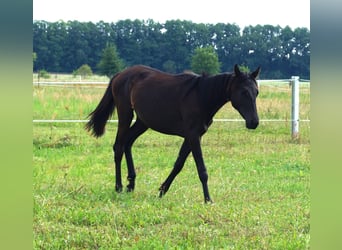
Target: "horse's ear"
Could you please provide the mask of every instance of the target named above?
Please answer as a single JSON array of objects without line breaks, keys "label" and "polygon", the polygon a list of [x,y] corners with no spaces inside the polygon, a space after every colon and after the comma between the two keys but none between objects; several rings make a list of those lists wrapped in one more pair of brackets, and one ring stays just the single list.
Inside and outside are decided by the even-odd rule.
[{"label": "horse's ear", "polygon": [[235,63],[234,70],[236,76],[237,76],[241,74],[241,72],[238,65],[236,64]]},{"label": "horse's ear", "polygon": [[260,68],[261,70],[260,65],[255,71],[251,73],[252,77],[255,79],[259,76],[260,70]]}]

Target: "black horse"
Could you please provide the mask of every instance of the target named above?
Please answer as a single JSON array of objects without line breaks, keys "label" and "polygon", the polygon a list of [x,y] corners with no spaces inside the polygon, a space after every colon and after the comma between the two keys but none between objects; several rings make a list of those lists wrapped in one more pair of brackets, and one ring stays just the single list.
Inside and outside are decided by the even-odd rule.
[{"label": "black horse", "polygon": [[[256,98],[258,94],[258,88],[256,79],[259,74],[260,67],[250,74],[242,73],[236,64],[233,73],[225,73],[212,76],[202,76],[188,73],[173,75],[145,66],[135,66],[128,68],[117,74],[111,79],[109,85],[96,109],[89,115],[90,119],[85,128],[96,137],[103,135],[106,123],[116,107],[118,116],[118,128],[115,142],[113,146],[116,175],[116,192],[122,192],[121,163],[124,152],[128,169],[128,182],[127,191],[134,191],[136,177],[131,150],[134,141],[149,128],[166,134],[177,135],[184,138],[178,157],[170,174],[159,189],[161,198],[167,192],[173,180],[181,170],[189,153],[192,152],[196,164],[199,177],[202,184],[205,202],[211,201],[207,185],[208,175],[203,159],[200,141],[202,136],[211,124],[214,115],[226,102],[231,101],[232,105],[246,121],[246,128],[255,129],[259,123],[256,104]],[[134,111],[136,115],[136,122],[131,126]]]}]

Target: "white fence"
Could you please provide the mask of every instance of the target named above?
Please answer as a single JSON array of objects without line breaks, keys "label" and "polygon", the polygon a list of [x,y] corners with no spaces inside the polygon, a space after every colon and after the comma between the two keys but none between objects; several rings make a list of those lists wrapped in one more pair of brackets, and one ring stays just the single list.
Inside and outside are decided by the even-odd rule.
[{"label": "white fence", "polygon": [[[310,122],[310,120],[306,119],[301,120],[299,117],[299,85],[306,86],[310,87],[310,81],[301,79],[297,76],[291,76],[293,77],[290,79],[263,80],[258,80],[258,85],[276,86],[278,85],[289,84],[292,88],[292,92],[291,119],[260,119],[260,122],[286,122],[291,121],[291,133],[293,138],[296,138],[299,134],[299,122]],[[48,81],[43,82],[41,81],[39,82],[33,82],[34,86],[72,87],[75,85],[84,85],[81,87],[89,87],[93,88],[95,86],[106,89],[108,82],[80,81],[62,81],[58,82]],[[43,120],[35,119],[32,123],[85,123],[89,120]],[[214,119],[213,122],[243,122],[243,119]],[[118,123],[118,120],[110,120],[108,122]]]},{"label": "white fence", "polygon": [[[33,81],[33,85],[36,86],[49,86],[54,87],[58,86],[63,87],[77,85],[83,85],[83,87],[88,86],[92,86],[92,87],[97,85],[100,87],[104,87],[108,85],[109,81],[109,80],[105,82],[103,81],[38,81]],[[277,84],[290,84],[292,78],[290,79],[277,79],[271,80],[273,79],[267,80],[259,80],[257,81],[259,86],[262,85],[274,86]],[[302,86],[305,85],[310,86],[310,80],[299,79],[299,81]]]},{"label": "white fence", "polygon": [[[90,120],[79,120],[59,119],[55,119],[51,120],[47,119],[35,119],[34,118],[33,123],[85,123],[89,121]],[[290,119],[261,119],[258,121],[263,122],[286,122],[293,121]],[[244,120],[242,119],[213,119],[214,122],[244,122]],[[301,119],[297,122],[310,122],[310,120],[306,119]],[[119,121],[114,119],[115,120],[108,120],[108,122],[115,123],[116,123]],[[134,119],[133,122],[135,121]]]}]

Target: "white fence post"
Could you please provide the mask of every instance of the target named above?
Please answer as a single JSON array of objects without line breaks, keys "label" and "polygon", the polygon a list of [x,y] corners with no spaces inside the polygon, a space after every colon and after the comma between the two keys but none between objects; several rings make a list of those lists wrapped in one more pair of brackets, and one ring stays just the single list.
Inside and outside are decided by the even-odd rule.
[{"label": "white fence post", "polygon": [[299,134],[299,76],[292,76],[290,82],[291,87],[292,85],[292,111],[291,115],[292,127],[292,138],[298,138]]}]

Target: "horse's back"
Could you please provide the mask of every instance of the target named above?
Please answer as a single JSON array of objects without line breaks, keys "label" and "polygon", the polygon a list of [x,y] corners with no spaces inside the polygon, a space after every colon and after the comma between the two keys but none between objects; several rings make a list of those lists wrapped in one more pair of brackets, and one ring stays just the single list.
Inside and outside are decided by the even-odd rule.
[{"label": "horse's back", "polygon": [[184,106],[183,101],[194,86],[195,82],[194,79],[199,76],[192,74],[180,74],[176,75],[165,73],[149,67],[137,65],[122,71],[117,81],[117,86],[116,91],[120,91],[116,97],[122,100],[124,99],[128,106],[129,101],[130,108],[134,109],[138,117],[149,127],[163,133],[180,135],[183,133],[182,124],[182,109]]},{"label": "horse's back", "polygon": [[150,103],[159,107],[168,107],[178,105],[181,100],[186,96],[190,89],[192,89],[195,83],[193,79],[198,76],[187,74],[181,74],[175,75],[166,73],[150,68],[143,67],[135,68],[137,77],[133,77],[134,80],[130,80],[130,95],[133,102],[135,103],[142,102],[140,103],[146,102]]},{"label": "horse's back", "polygon": [[185,73],[176,75],[163,72],[153,68],[147,66],[141,65],[137,65],[126,69],[119,73],[119,74],[113,81],[113,87],[118,96],[129,95],[130,97],[145,96],[149,98],[154,97],[162,97],[168,99],[176,99],[183,95],[182,94],[187,92],[187,90],[193,86],[193,80],[198,76],[194,74]]}]

